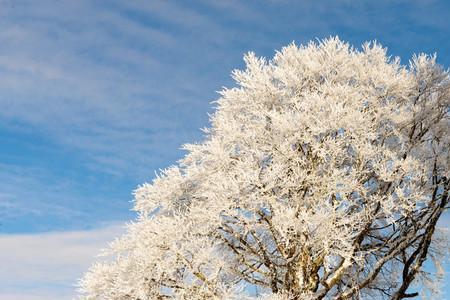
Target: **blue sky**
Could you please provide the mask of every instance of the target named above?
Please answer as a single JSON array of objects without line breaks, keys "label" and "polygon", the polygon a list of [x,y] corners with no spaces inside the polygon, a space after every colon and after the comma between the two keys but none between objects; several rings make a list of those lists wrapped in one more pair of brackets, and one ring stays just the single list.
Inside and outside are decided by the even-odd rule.
[{"label": "blue sky", "polygon": [[[122,230],[120,224],[134,217],[131,210],[132,191],[139,184],[151,180],[158,169],[167,167],[183,156],[180,145],[202,139],[200,128],[208,126],[208,113],[212,113],[212,103],[222,86],[232,86],[230,70],[243,67],[242,54],[253,50],[258,55],[271,57],[276,50],[291,42],[302,43],[335,35],[357,46],[368,40],[376,39],[389,49],[391,55],[401,57],[403,63],[407,63],[412,54],[417,52],[438,53],[438,61],[448,69],[450,61],[450,2],[433,0],[363,1],[340,0],[310,1],[234,1],[178,1],[12,0],[0,0],[0,239],[2,243],[0,257],[12,257],[11,263],[0,267],[0,299],[69,299],[73,294],[73,284],[90,262],[97,249]],[[23,257],[52,260],[48,252],[61,253],[61,259],[46,265],[34,265]],[[35,270],[33,278],[20,268]],[[8,268],[16,270],[12,277]]]}]

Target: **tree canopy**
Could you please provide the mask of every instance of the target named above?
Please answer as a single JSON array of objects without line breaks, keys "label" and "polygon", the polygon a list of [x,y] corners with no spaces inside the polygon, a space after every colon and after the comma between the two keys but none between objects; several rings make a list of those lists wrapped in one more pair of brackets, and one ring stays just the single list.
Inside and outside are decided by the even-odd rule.
[{"label": "tree canopy", "polygon": [[[448,72],[436,63],[436,57],[423,54],[413,56],[408,66],[402,65],[399,59],[388,56],[385,48],[376,43],[366,43],[359,50],[335,37],[299,46],[292,44],[285,47],[269,61],[252,53],[245,55],[246,69],[232,71],[237,87],[222,90],[203,143],[184,145],[188,153],[176,165],[165,170],[150,184],[144,184],[135,191],[135,208],[139,217],[128,226],[128,232],[110,245],[114,260],[95,264],[80,282],[84,299],[243,299],[247,298],[280,299],[403,299],[418,296],[413,284],[424,284],[431,293],[437,289],[434,283],[441,275],[440,259],[445,256],[448,248],[436,223],[448,207],[450,183],[450,81]],[[424,272],[425,260],[436,262],[435,273]]]}]

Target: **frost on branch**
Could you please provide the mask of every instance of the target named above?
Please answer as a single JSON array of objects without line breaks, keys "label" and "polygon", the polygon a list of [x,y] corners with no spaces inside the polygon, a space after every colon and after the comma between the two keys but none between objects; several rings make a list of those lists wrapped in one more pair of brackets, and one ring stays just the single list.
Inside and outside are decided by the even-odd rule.
[{"label": "frost on branch", "polygon": [[[115,261],[95,264],[80,283],[84,299],[242,299],[255,297],[269,299],[400,299],[416,297],[415,283],[431,282],[440,276],[423,272],[423,265],[427,259],[439,261],[446,255],[445,240],[435,234],[437,221],[448,206],[450,130],[450,82],[448,73],[437,65],[433,56],[415,55],[408,66],[386,55],[386,49],[375,43],[367,43],[358,51],[335,37],[302,47],[292,44],[284,48],[269,62],[250,53],[245,56],[246,69],[232,72],[238,87],[223,90],[204,143],[186,145],[187,155],[175,166],[166,170],[150,184],[145,184],[135,191],[135,207],[139,218],[129,226],[128,233],[112,244]],[[434,291],[437,287],[430,285],[429,290]]]}]

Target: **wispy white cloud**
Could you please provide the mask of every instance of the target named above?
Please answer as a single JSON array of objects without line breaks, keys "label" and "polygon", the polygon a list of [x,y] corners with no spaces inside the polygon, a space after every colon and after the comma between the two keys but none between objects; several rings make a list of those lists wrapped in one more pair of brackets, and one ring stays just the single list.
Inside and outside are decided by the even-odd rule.
[{"label": "wispy white cloud", "polygon": [[78,228],[93,228],[104,222],[132,217],[130,200],[132,199],[131,191],[135,186],[131,186],[124,192],[115,187],[115,181],[110,181],[109,185],[97,186],[98,180],[87,175],[83,178],[83,182],[76,182],[80,175],[64,176],[50,172],[43,167],[33,166],[22,166],[0,162],[0,233],[27,232],[39,232],[51,230],[57,228],[63,230]]},{"label": "wispy white cloud", "polygon": [[[214,94],[214,88],[200,88],[211,83],[210,75],[196,72],[198,76],[189,74],[197,62],[188,60],[193,48],[188,42],[189,38],[177,31],[181,22],[173,19],[170,9],[183,10],[176,5],[168,8],[164,3],[146,1],[135,7],[124,5],[122,1],[105,3],[93,1],[17,1],[0,0],[0,130],[5,130],[12,135],[26,133],[24,138],[40,150],[31,149],[21,154],[0,133],[2,150],[0,161],[0,231],[7,232],[30,230],[38,231],[57,226],[92,226],[100,220],[120,218],[127,214],[132,189],[143,180],[150,180],[156,169],[165,167],[178,157],[180,144],[197,139],[201,135],[198,129],[206,125],[209,98],[204,96],[204,91]],[[177,12],[185,31],[204,26],[219,36],[222,29],[200,14],[192,12]],[[176,27],[168,31],[165,26],[169,23]],[[124,211],[120,217],[117,208]],[[60,157],[56,164],[54,156]]]},{"label": "wispy white cloud", "polygon": [[[71,183],[66,180],[68,179],[56,180],[53,178],[43,169],[35,167],[22,167],[10,164],[6,164],[0,163],[0,213],[4,213],[7,209],[9,217],[14,217],[25,212],[35,216],[44,214],[49,215],[61,215],[65,217],[70,217],[79,216],[79,214],[58,201],[53,201],[60,196],[62,191],[66,189]],[[39,194],[40,199],[36,199],[35,193]],[[6,217],[2,216],[3,223]],[[66,198],[65,201],[71,201]]]},{"label": "wispy white cloud", "polygon": [[102,248],[106,248],[108,243],[125,231],[122,224],[113,224],[94,230],[84,231],[55,232],[35,234],[0,235],[0,259],[2,263],[0,267],[0,299],[9,300],[53,300],[72,299],[75,295],[77,281],[96,258]]},{"label": "wispy white cloud", "polygon": [[[128,10],[112,5],[102,6],[91,1],[61,1],[57,3],[50,1],[30,2],[26,5],[3,0],[0,4],[1,27],[0,66],[0,102],[3,108],[0,113],[0,120],[6,127],[13,121],[19,120],[28,126],[38,127],[58,143],[77,149],[100,168],[104,166],[122,175],[143,175],[155,157],[164,156],[168,153],[157,149],[168,142],[175,152],[179,145],[170,141],[170,135],[192,136],[192,128],[184,123],[190,109],[175,107],[181,103],[190,102],[190,107],[206,104],[210,99],[195,99],[193,95],[183,94],[183,90],[202,85],[201,78],[183,76],[173,65],[163,64],[166,51],[179,48],[181,43],[174,34],[160,29],[155,25],[150,25],[144,20],[127,14]],[[128,161],[135,167],[131,170],[121,166],[125,163],[108,165],[110,161]],[[192,15],[186,22],[194,22],[202,16]],[[163,79],[169,77],[172,82],[165,84]],[[206,120],[206,113],[203,109],[202,120]],[[178,114],[177,118],[167,118],[172,114]],[[191,124],[205,125],[194,120]],[[166,131],[164,135],[158,134],[162,130]],[[152,16],[143,15],[150,20]],[[152,158],[149,153],[156,154]]]}]

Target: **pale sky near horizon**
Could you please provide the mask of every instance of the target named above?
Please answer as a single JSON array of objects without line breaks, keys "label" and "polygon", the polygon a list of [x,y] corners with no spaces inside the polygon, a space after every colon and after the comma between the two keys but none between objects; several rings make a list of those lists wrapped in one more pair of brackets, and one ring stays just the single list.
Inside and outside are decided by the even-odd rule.
[{"label": "pale sky near horizon", "polygon": [[437,53],[439,62],[447,69],[450,65],[450,1],[442,0],[340,0],[304,1],[270,0],[263,1],[213,0],[180,1],[140,0],[127,1],[113,0],[0,0],[0,257],[3,263],[0,267],[0,300],[69,299],[75,295],[73,286],[101,248],[123,231],[123,223],[132,219],[132,192],[138,185],[151,180],[158,169],[170,166],[182,157],[181,144],[202,140],[201,128],[208,126],[208,116],[221,88],[234,86],[229,72],[243,66],[242,55],[250,50],[269,59],[280,48],[294,41],[299,44],[336,35],[358,47],[366,40],[376,40],[388,48],[389,55],[399,56],[406,65],[413,52]]}]

